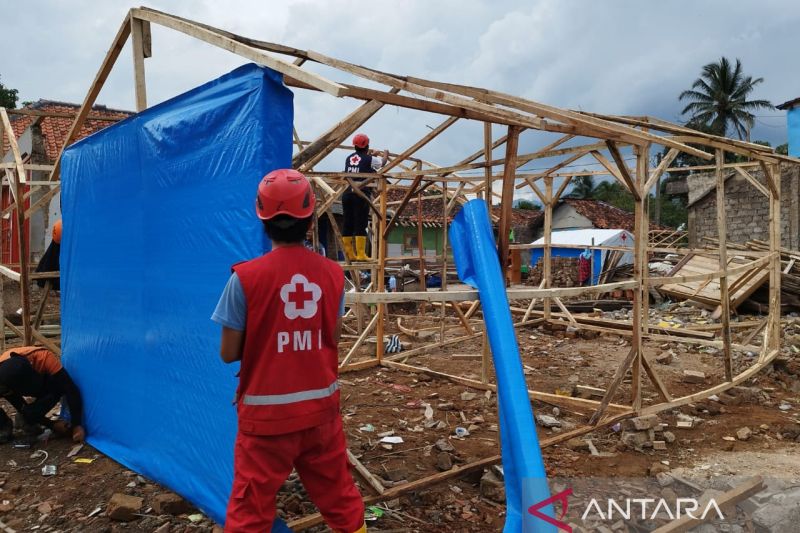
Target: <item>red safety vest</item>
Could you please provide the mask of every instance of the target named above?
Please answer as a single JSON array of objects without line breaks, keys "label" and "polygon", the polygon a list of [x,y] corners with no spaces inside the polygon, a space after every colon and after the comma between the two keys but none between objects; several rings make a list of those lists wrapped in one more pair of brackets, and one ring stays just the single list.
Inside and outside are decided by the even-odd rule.
[{"label": "red safety vest", "polygon": [[339,265],[301,246],[279,247],[259,258],[233,266],[241,282],[247,303],[246,327],[238,394],[239,430],[247,434],[264,435],[284,434],[316,426],[334,419],[339,413],[338,368],[338,350],[335,332],[343,292],[344,274]]}]

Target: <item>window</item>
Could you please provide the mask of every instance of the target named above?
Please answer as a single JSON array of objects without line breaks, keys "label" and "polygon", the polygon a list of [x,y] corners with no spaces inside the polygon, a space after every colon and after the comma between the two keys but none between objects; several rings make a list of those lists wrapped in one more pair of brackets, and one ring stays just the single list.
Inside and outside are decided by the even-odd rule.
[{"label": "window", "polygon": [[419,247],[417,235],[416,233],[407,233],[403,235],[403,254],[418,254],[418,247]]}]

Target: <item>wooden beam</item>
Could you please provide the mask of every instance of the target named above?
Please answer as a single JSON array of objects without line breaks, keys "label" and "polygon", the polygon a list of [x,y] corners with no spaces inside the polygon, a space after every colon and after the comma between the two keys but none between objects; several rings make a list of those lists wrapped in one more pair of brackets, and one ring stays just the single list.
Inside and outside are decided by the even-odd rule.
[{"label": "wooden beam", "polygon": [[718,257],[720,270],[722,274],[719,278],[721,315],[720,319],[722,324],[721,334],[723,343],[723,361],[726,381],[732,381],[733,373],[731,348],[730,311],[730,295],[728,283],[727,228],[725,197],[725,181],[722,168],[725,152],[721,149],[716,149],[715,155],[716,168],[715,172],[716,182],[716,218],[718,231],[719,249]]},{"label": "wooden beam", "polygon": [[511,214],[513,203],[517,151],[519,140],[520,128],[513,126],[508,126],[508,140],[506,144],[506,151],[503,182],[502,186],[501,213],[500,221],[498,227],[498,248],[501,270],[505,276],[507,271],[509,244],[509,234],[511,227]]},{"label": "wooden beam", "polygon": [[[734,508],[737,503],[750,497],[764,489],[763,479],[759,476],[753,478],[718,496],[714,496],[714,500],[720,510],[724,509],[728,512],[735,514]],[[670,521],[666,524],[652,531],[652,533],[682,533],[690,530],[717,517],[715,511],[696,516],[688,512],[675,520]],[[700,506],[708,505],[709,501],[701,499]]]},{"label": "wooden beam", "polygon": [[650,176],[645,184],[641,193],[642,196],[646,197],[653,185],[657,183],[663,174],[678,154],[679,150],[676,148],[672,148],[662,160]]},{"label": "wooden beam", "polygon": [[[549,291],[552,283],[552,232],[553,202],[553,176],[546,176],[544,179],[545,183],[544,204],[544,226],[543,230],[544,244],[544,249],[542,258],[543,266],[543,277],[544,289]],[[551,296],[548,291],[544,298],[544,320],[550,320],[551,316]]]},{"label": "wooden beam", "polygon": [[744,168],[740,167],[734,167],[734,170],[747,180],[750,184],[765,196],[770,197],[770,192],[765,186],[760,183],[748,172]]},{"label": "wooden beam", "polygon": [[132,44],[132,49],[134,72],[134,81],[136,105],[137,112],[141,112],[147,108],[145,69],[144,61],[145,57],[144,44],[144,26],[146,22],[134,17],[130,17]]},{"label": "wooden beam", "polygon": [[451,126],[458,120],[458,117],[449,117],[444,121],[399,155],[387,163],[384,167],[380,169],[379,173],[384,174],[402,162],[408,157],[412,155],[427,144],[432,140]]},{"label": "wooden beam", "polygon": [[259,49],[243,43],[210,26],[202,25],[188,19],[181,18],[146,8],[134,8],[130,11],[132,17],[149,21],[185,34],[228,51],[277,71],[288,77],[296,79],[337,97],[343,96],[346,91],[346,87],[314,73],[305,70],[291,63],[275,57]]},{"label": "wooden beam", "polygon": [[612,141],[605,141],[611,155],[615,162],[620,176],[634,197],[637,202],[641,200],[641,195],[631,176],[630,171],[625,162],[616,144]]},{"label": "wooden beam", "polygon": [[301,170],[308,170],[338,147],[341,142],[352,134],[379,110],[383,107],[383,103],[376,100],[372,100],[362,105],[328,130],[301,151],[294,155],[292,163],[293,168]]}]

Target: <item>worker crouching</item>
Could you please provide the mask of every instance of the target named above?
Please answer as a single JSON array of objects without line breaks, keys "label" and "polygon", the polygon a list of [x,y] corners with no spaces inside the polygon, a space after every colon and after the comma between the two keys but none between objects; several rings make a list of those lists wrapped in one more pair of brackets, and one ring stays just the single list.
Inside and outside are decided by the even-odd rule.
[{"label": "worker crouching", "polygon": [[269,532],[275,519],[277,492],[293,469],[297,471],[309,495],[332,530],[345,533],[365,532],[363,501],[350,473],[339,407],[338,368],[338,346],[344,303],[344,273],[337,264],[306,248],[303,243],[315,207],[315,197],[306,177],[294,170],[276,170],[266,175],[259,185],[256,202],[256,212],[273,244],[273,250],[258,258],[235,265],[212,319],[222,325],[221,356],[226,363],[241,360],[240,380],[236,400],[239,428],[235,446],[233,486],[226,515],[225,532]]}]

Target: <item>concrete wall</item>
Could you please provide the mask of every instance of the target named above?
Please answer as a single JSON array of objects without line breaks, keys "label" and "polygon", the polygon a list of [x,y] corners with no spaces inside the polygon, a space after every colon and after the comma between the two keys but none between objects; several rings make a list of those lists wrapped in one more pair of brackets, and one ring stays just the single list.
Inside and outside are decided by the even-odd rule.
[{"label": "concrete wall", "polygon": [[[565,203],[561,203],[553,210],[552,231],[566,230],[571,229],[590,229],[595,227],[590,220],[577,212],[573,207]],[[537,229],[532,237],[528,242],[532,242],[544,236],[544,228],[543,223]]]},{"label": "concrete wall", "polygon": [[[769,209],[767,197],[758,192],[746,179],[737,173],[726,171],[725,192],[725,208],[727,228],[727,237],[730,242],[741,243],[751,240],[768,240]],[[714,188],[715,178],[713,172],[688,176],[689,192],[688,234],[690,246],[703,246],[703,237],[718,238],[716,211],[716,192]],[[783,246],[794,249],[800,249],[800,170],[800,165],[781,164],[781,238]],[[762,171],[748,166],[749,173],[761,183],[765,183]],[[703,196],[704,191],[710,191]]]}]

